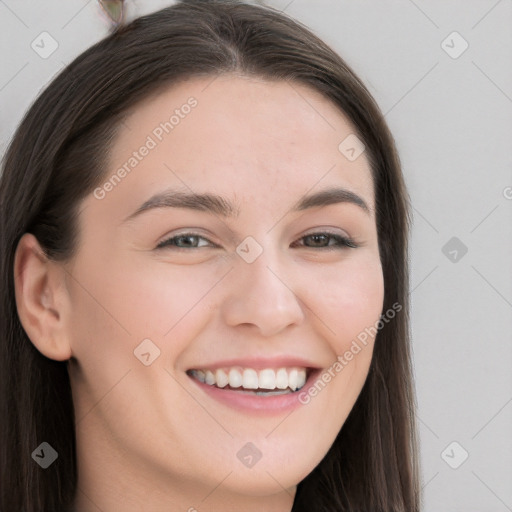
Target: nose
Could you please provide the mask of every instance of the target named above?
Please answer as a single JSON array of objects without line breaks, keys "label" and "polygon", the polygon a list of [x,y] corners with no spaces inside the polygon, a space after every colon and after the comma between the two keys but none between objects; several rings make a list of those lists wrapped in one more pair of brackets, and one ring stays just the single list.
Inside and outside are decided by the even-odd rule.
[{"label": "nose", "polygon": [[295,283],[290,273],[285,271],[283,266],[279,261],[279,256],[272,256],[270,250],[265,250],[253,263],[247,263],[241,259],[236,262],[236,268],[230,273],[231,285],[221,308],[225,323],[232,327],[244,325],[258,331],[260,335],[267,337],[276,335],[288,327],[299,324],[305,319],[302,304],[294,292]]}]

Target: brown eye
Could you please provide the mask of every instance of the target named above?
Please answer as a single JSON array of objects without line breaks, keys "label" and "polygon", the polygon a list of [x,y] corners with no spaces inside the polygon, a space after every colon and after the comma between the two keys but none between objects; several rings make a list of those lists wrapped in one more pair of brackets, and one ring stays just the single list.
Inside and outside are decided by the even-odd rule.
[{"label": "brown eye", "polygon": [[[352,239],[336,234],[325,232],[319,232],[306,235],[300,239],[306,242],[303,246],[310,248],[333,249],[346,247],[353,248],[359,247]],[[334,241],[334,244],[329,242]]]}]

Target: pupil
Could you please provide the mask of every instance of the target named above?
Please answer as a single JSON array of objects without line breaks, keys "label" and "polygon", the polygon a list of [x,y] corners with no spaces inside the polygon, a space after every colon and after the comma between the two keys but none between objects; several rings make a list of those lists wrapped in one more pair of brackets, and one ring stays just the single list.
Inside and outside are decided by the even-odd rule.
[{"label": "pupil", "polygon": [[318,245],[325,241],[326,236],[321,234],[319,235],[311,235],[314,241],[314,244]]},{"label": "pupil", "polygon": [[185,245],[189,246],[193,246],[195,245],[194,242],[195,237],[193,236],[182,236],[181,239],[185,241]]}]

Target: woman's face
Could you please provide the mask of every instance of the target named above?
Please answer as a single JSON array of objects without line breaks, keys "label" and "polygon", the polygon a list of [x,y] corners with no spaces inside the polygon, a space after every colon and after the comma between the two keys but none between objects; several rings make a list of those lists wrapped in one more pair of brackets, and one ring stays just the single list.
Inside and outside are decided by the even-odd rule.
[{"label": "woman's face", "polygon": [[[365,381],[374,346],[371,336],[357,353],[351,348],[356,337],[378,321],[383,306],[383,284],[374,211],[374,192],[368,160],[350,138],[339,146],[354,130],[343,115],[324,97],[303,85],[230,75],[185,81],[138,105],[123,124],[111,151],[105,181],[81,203],[79,245],[76,257],[67,264],[69,297],[73,307],[69,336],[73,356],[69,368],[76,413],[80,489],[108,490],[113,500],[144,500],[169,493],[180,506],[208,510],[212,505],[235,503],[236,497],[280,495],[291,503],[295,487],[324,457],[348,415]],[[305,372],[308,382],[294,394],[290,389],[300,385]],[[310,387],[324,377],[316,392]],[[253,387],[268,389],[259,395]],[[357,247],[343,244],[349,238]]]}]

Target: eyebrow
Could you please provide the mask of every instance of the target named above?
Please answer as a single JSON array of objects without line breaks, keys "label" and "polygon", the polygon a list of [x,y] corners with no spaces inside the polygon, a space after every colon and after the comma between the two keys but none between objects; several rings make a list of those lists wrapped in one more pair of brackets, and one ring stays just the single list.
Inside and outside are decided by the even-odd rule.
[{"label": "eyebrow", "polygon": [[[184,208],[199,211],[210,212],[221,216],[235,218],[240,215],[240,207],[231,203],[227,198],[209,193],[188,193],[170,189],[154,195],[146,201],[133,213],[124,219],[123,223],[147,211],[158,208]],[[344,188],[329,188],[303,197],[292,207],[291,211],[302,211],[307,209],[341,203],[347,203],[356,205],[369,214],[370,209],[365,201],[358,195]]]}]

